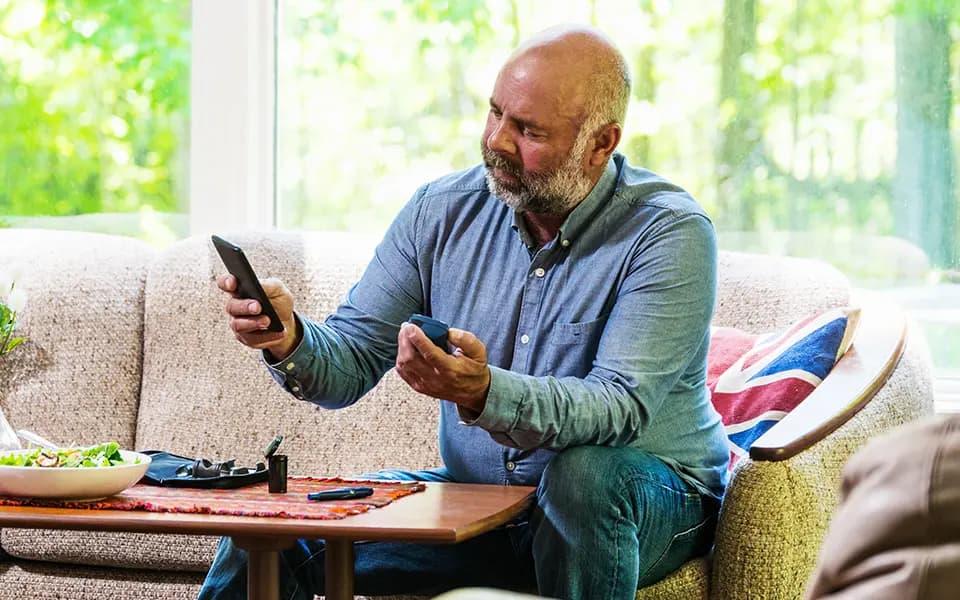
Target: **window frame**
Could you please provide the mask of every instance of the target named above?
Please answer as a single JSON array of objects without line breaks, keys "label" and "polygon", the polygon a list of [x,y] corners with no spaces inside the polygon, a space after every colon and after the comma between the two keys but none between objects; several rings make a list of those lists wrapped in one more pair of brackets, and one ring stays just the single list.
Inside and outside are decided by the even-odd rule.
[{"label": "window frame", "polygon": [[192,5],[191,66],[191,102],[189,200],[189,235],[240,230],[276,228],[276,64],[277,0],[193,0]]}]

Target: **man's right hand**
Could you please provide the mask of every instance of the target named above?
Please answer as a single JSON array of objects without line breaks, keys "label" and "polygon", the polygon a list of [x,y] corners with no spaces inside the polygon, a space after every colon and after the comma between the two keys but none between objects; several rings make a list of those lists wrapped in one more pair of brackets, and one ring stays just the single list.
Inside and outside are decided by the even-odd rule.
[{"label": "man's right hand", "polygon": [[252,299],[239,297],[236,293],[237,282],[235,276],[227,274],[218,276],[216,281],[219,288],[231,296],[226,305],[225,311],[230,317],[230,327],[239,341],[249,347],[260,350],[266,350],[278,361],[285,359],[298,345],[301,337],[293,311],[294,301],[293,296],[282,281],[273,278],[260,281],[262,287],[284,326],[284,332],[272,332],[266,331],[270,318],[261,314],[260,302]]}]

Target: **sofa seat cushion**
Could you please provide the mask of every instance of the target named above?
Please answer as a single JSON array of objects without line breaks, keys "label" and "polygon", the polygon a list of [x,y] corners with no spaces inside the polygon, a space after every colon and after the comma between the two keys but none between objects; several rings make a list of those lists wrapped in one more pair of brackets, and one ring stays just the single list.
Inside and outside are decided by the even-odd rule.
[{"label": "sofa seat cushion", "polygon": [[138,569],[205,573],[211,564],[219,537],[201,536],[60,530],[3,528],[0,532],[0,544],[10,556],[26,560],[89,566],[120,567]]},{"label": "sofa seat cushion", "polygon": [[634,600],[707,600],[709,593],[709,563],[707,558],[699,558],[687,562],[679,569],[666,578],[655,584],[638,590]]},{"label": "sofa seat cushion", "polygon": [[185,600],[195,598],[204,578],[200,574],[97,567],[82,567],[51,563],[16,561],[0,562],[0,600],[22,600],[28,598],[40,598],[82,600],[126,599],[149,600]]}]

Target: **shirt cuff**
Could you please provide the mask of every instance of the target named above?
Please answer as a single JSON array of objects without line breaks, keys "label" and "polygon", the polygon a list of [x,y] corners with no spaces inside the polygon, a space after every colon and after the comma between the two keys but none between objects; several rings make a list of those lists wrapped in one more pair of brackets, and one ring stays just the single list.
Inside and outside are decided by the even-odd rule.
[{"label": "shirt cuff", "polygon": [[479,415],[474,411],[458,407],[458,413],[465,425],[478,426],[491,433],[508,433],[515,428],[523,401],[522,390],[514,384],[513,379],[510,372],[496,367],[490,367],[490,384],[484,409]]},{"label": "shirt cuff", "polygon": [[303,387],[301,383],[304,374],[310,372],[313,362],[316,358],[316,354],[313,350],[315,343],[312,332],[309,328],[304,327],[299,315],[293,315],[303,336],[291,355],[280,361],[273,361],[272,355],[265,350],[261,350],[261,360],[267,367],[272,377],[290,393],[300,400],[305,400]]}]

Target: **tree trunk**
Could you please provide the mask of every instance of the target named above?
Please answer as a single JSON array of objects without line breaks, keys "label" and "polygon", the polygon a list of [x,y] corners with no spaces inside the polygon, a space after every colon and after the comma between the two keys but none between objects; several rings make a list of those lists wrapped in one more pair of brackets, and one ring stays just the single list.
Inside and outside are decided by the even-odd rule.
[{"label": "tree trunk", "polygon": [[957,220],[958,208],[955,192],[953,153],[950,135],[951,94],[949,61],[951,41],[947,11],[915,8],[898,15],[896,25],[897,125],[897,155],[894,197],[895,230],[897,235],[914,243],[926,252],[933,267],[955,268],[958,264]]}]

